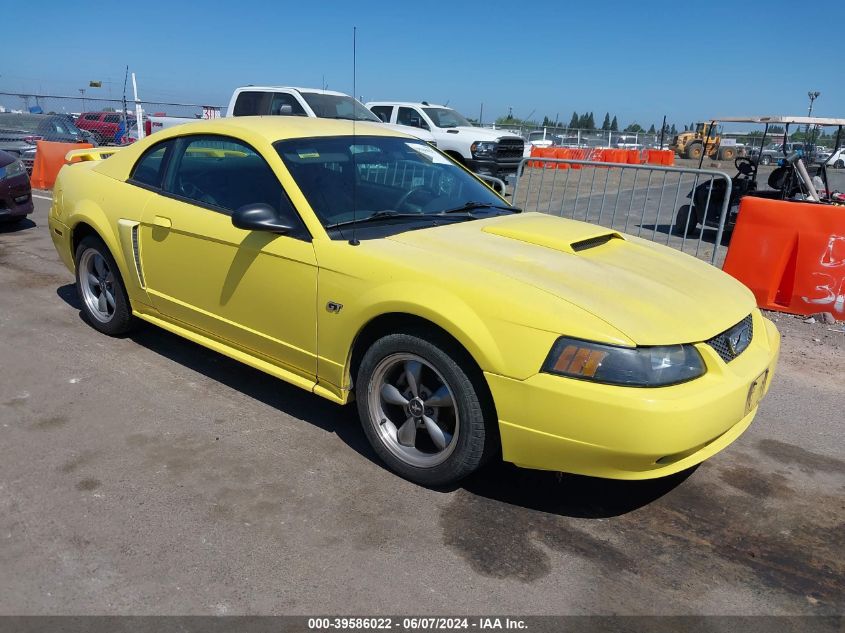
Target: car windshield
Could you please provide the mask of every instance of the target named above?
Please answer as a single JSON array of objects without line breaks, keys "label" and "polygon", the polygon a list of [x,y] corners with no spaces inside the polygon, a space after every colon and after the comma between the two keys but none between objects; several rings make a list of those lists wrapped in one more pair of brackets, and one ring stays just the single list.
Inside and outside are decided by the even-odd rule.
[{"label": "car windshield", "polygon": [[472,127],[472,124],[458,112],[449,108],[435,107],[424,107],[424,111],[432,121],[436,127],[442,128],[461,127],[459,126]]},{"label": "car windshield", "polygon": [[361,121],[382,122],[379,118],[358,101],[346,95],[333,95],[304,91],[300,93],[305,100],[318,117],[323,118],[357,120]]},{"label": "car windshield", "polygon": [[404,223],[400,230],[430,226],[434,223],[468,220],[497,213],[513,212],[512,208],[483,183],[426,143],[406,138],[371,136],[341,136],[283,140],[274,145],[312,209],[326,228],[333,229],[338,225],[378,219],[392,221],[391,217],[401,219]]}]

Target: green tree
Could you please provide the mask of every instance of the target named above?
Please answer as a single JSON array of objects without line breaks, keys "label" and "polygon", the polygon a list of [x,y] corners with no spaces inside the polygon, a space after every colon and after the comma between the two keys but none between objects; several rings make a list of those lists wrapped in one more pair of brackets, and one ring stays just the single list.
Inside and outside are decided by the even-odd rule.
[{"label": "green tree", "polygon": [[592,130],[596,130],[594,115],[591,111],[586,118],[585,123],[585,129]]},{"label": "green tree", "polygon": [[673,135],[673,136],[678,134],[678,131],[675,125],[676,124],[672,124],[670,129],[669,134]]},{"label": "green tree", "polygon": [[653,124],[649,127],[648,132],[650,134],[656,134],[656,130],[654,124]]},{"label": "green tree", "polygon": [[640,133],[646,131],[638,123],[634,122],[626,127],[623,132],[636,133]]},{"label": "green tree", "polygon": [[617,118],[618,117],[614,116],[611,122],[610,127],[610,131],[618,131],[618,125]]},{"label": "green tree", "polygon": [[610,118],[609,113],[606,113],[601,127],[601,130],[606,131],[610,130],[611,122]]},{"label": "green tree", "polygon": [[572,129],[577,128],[579,123],[579,118],[577,113],[573,111],[572,116],[568,127]]}]

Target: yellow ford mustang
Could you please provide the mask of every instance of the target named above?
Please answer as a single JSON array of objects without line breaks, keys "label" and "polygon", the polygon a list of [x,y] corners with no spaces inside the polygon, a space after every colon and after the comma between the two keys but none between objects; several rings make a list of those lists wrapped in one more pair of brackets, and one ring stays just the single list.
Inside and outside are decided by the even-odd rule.
[{"label": "yellow ford mustang", "polygon": [[61,258],[75,275],[85,318],[100,332],[119,336],[140,318],[338,403],[355,399],[366,436],[385,463],[400,475],[429,486],[453,482],[473,472],[492,455],[525,467],[625,479],[655,478],[691,467],[726,447],[748,427],[771,380],[779,348],[779,332],[757,311],[751,292],[719,270],[673,250],[597,226],[515,209],[462,167],[423,142],[377,126],[287,117],[247,117],[192,123],[155,134],[104,159],[101,150],[85,150],[59,174],[49,218],[50,233]]}]

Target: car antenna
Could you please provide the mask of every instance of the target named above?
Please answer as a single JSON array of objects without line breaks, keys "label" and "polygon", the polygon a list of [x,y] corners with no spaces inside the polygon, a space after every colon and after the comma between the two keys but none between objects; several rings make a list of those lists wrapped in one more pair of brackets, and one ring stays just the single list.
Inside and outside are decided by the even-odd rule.
[{"label": "car antenna", "polygon": [[356,124],[356,93],[356,37],[357,27],[353,25],[353,88],[352,143],[351,151],[352,169],[352,189],[353,221],[351,238],[348,243],[354,247],[360,244],[356,237],[357,203],[357,182],[357,173],[355,148],[356,134],[355,128]]}]

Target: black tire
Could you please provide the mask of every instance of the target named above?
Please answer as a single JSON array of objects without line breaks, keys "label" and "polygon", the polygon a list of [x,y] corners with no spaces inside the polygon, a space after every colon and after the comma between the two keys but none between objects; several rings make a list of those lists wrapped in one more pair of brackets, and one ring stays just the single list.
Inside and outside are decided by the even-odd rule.
[{"label": "black tire", "polygon": [[689,145],[686,150],[686,158],[689,159],[698,160],[702,155],[703,151],[703,147],[701,143],[695,142]]},{"label": "black tire", "polygon": [[760,164],[766,166],[770,165],[772,163],[772,159],[771,156],[767,155],[763,155],[760,159]]},{"label": "black tire", "polygon": [[[75,254],[76,286],[81,305],[81,310],[87,322],[98,331],[111,336],[119,336],[125,334],[131,330],[135,323],[127,293],[118,267],[113,257],[103,241],[98,236],[90,235],[83,238],[77,247]],[[86,298],[86,287],[91,288],[91,283],[83,281],[82,276],[84,272],[83,258],[93,257],[97,255],[103,258],[107,266],[107,270],[111,275],[111,280],[107,282],[114,304],[109,313],[108,317],[104,319],[102,313],[97,313]]]},{"label": "black tire", "polygon": [[838,169],[842,169],[845,165],[845,161],[841,160],[837,160],[833,165],[834,168]]},{"label": "black tire", "polygon": [[691,214],[692,209],[690,205],[683,205],[678,210],[673,228],[673,232],[677,235],[683,237],[688,237],[694,234],[697,226],[697,218]]},{"label": "black tire", "polygon": [[734,160],[736,156],[736,150],[732,147],[722,147],[719,152],[719,156],[721,160]]},{"label": "black tire", "polygon": [[[390,334],[378,340],[364,353],[356,377],[356,397],[359,416],[365,433],[374,450],[388,467],[402,477],[425,486],[441,486],[453,484],[474,472],[498,451],[497,420],[492,406],[486,405],[486,387],[478,383],[484,378],[475,375],[458,360],[463,355],[446,341],[441,341],[422,332]],[[410,416],[408,408],[396,407],[390,416],[384,409],[392,407],[381,399],[382,382],[379,376],[382,368],[406,356],[411,356],[422,360],[429,368],[422,367],[432,381],[440,376],[452,395],[453,409],[459,422],[448,446],[440,451],[452,450],[442,463],[424,467],[410,463],[400,455],[405,449],[386,437],[398,437],[393,419]],[[424,432],[418,432],[417,443],[428,439]],[[419,383],[422,388],[426,375],[421,373]],[[384,417],[392,418],[388,426]]]}]

